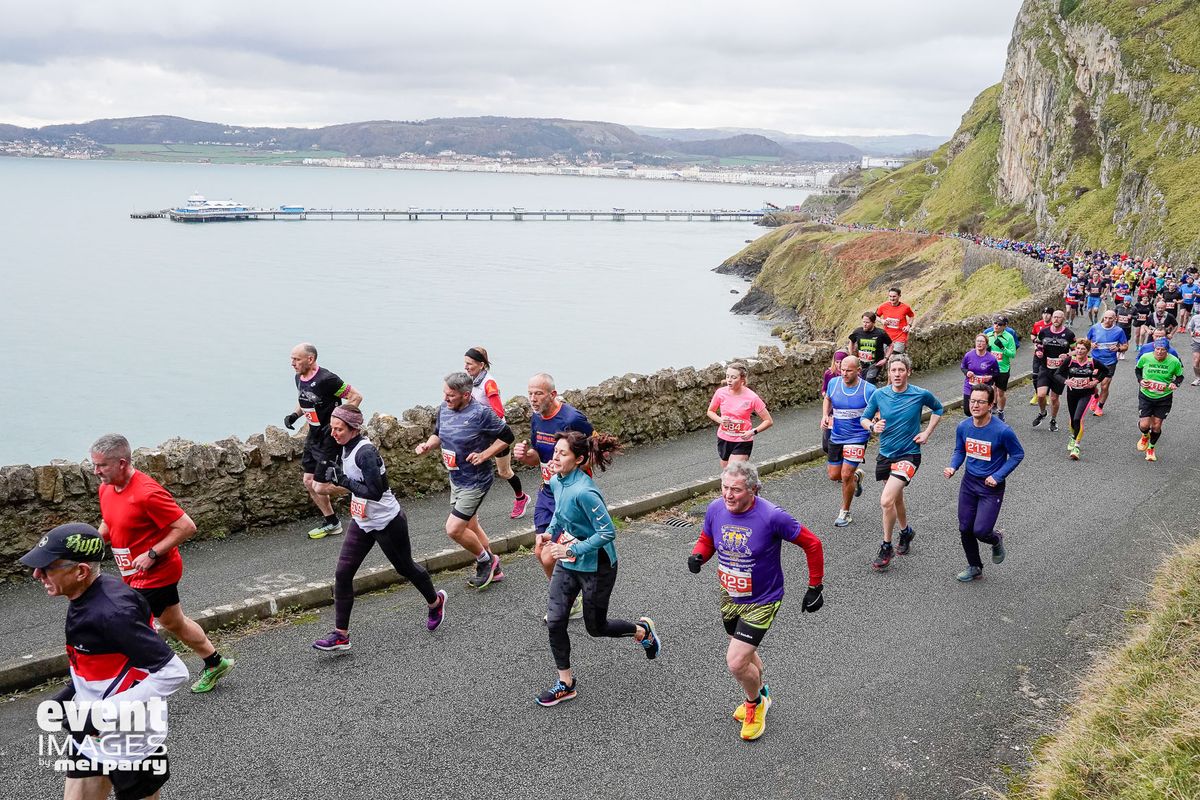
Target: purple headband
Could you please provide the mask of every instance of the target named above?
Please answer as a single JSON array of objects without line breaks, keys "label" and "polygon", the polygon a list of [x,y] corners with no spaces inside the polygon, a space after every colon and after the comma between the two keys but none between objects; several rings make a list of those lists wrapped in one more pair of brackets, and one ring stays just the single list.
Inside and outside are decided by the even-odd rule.
[{"label": "purple headband", "polygon": [[361,412],[347,406],[338,406],[333,410],[332,415],[342,421],[350,427],[357,430],[362,428],[364,423],[364,418]]},{"label": "purple headband", "polygon": [[834,360],[839,361],[845,358],[848,354],[844,351],[839,350],[834,353],[833,358]]}]

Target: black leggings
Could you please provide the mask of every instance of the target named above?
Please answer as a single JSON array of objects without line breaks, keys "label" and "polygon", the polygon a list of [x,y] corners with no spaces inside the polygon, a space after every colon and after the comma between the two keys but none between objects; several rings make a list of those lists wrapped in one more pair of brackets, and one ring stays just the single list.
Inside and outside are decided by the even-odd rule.
[{"label": "black leggings", "polygon": [[425,569],[413,561],[406,517],[402,509],[386,527],[376,531],[364,531],[355,520],[351,522],[343,540],[335,575],[334,599],[335,603],[335,628],[347,631],[354,601],[353,579],[365,558],[376,542],[397,571],[417,588],[428,603],[434,602],[437,598],[431,578]]},{"label": "black leggings", "polygon": [[1072,434],[1077,442],[1082,436],[1084,425],[1084,418],[1090,401],[1095,395],[1094,390],[1072,390],[1068,388],[1066,392]]},{"label": "black leggings", "polygon": [[638,626],[625,620],[607,618],[610,597],[617,575],[617,566],[611,565],[605,552],[600,549],[597,572],[581,572],[565,568],[560,562],[555,564],[550,584],[547,620],[550,643],[557,670],[570,670],[570,643],[568,628],[570,610],[579,592],[583,593],[583,614],[587,633],[593,637],[633,637]]}]

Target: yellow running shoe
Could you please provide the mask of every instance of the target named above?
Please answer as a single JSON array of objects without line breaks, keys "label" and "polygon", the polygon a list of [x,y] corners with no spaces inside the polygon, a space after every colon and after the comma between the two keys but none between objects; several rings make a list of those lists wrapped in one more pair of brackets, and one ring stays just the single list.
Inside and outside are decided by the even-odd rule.
[{"label": "yellow running shoe", "polygon": [[1037,397],[1036,392],[1031,398],[1029,404],[1030,405],[1036,405],[1037,403]]},{"label": "yellow running shoe", "polygon": [[[745,703],[737,705],[732,715],[734,719],[740,723],[744,721],[745,717]],[[764,682],[760,695],[769,697],[769,686]]]},{"label": "yellow running shoe", "polygon": [[771,704],[771,698],[767,696],[760,696],[758,703],[754,704],[746,703],[744,709],[745,717],[742,722],[741,733],[741,739],[748,741],[759,739],[765,731],[765,719]]},{"label": "yellow running shoe", "polygon": [[1149,445],[1150,439],[1149,434],[1144,433],[1140,439],[1137,445],[1137,451],[1147,451]]},{"label": "yellow running shoe", "polygon": [[1152,462],[1157,461],[1154,447],[1150,445],[1146,450],[1145,460]]}]

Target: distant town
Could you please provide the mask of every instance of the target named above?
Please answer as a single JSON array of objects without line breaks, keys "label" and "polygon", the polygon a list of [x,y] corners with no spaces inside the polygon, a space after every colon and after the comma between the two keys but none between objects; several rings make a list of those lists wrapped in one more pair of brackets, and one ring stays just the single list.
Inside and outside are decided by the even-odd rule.
[{"label": "distant town", "polygon": [[32,138],[0,140],[0,155],[13,157],[174,161],[197,163],[254,163],[368,169],[481,172],[539,175],[555,175],[756,185],[789,188],[826,188],[834,176],[852,167],[896,169],[911,159],[862,156],[859,160],[839,162],[825,161],[774,163],[774,159],[748,157],[724,159],[728,164],[703,166],[693,163],[648,166],[627,160],[605,160],[601,154],[589,151],[579,156],[557,155],[547,158],[522,158],[503,151],[493,156],[462,154],[446,149],[434,155],[407,153],[391,156],[355,156],[325,152],[317,153],[280,149],[254,142],[208,142],[186,143],[164,142],[160,145],[102,145],[78,133],[58,142]]}]

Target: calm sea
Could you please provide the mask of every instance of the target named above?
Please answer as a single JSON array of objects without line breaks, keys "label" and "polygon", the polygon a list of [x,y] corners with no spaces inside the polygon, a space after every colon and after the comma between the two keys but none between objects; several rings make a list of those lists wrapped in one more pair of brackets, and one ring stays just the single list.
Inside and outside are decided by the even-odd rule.
[{"label": "calm sea", "polygon": [[280,420],[296,403],[288,351],[298,341],[311,340],[320,348],[320,363],[361,389],[367,414],[439,402],[442,376],[460,366],[467,346],[487,346],[504,397],[522,394],[529,374],[549,370],[562,388],[589,386],[609,376],[710,362],[752,353],[770,338],[767,324],[728,313],[740,282],[709,270],[764,229],[741,223],[303,221],[182,225],[163,220],[131,220],[129,212],[180,205],[191,192],[267,207],[288,203],[315,207],[750,208],[803,201],[805,190],[585,178],[311,168],[66,161],[0,158],[0,223],[4,244],[2,338],[9,380],[0,464],[43,463],[52,458],[82,459],[97,434],[123,431],[136,446],[155,445],[174,435],[207,442],[233,434],[244,437]]}]

